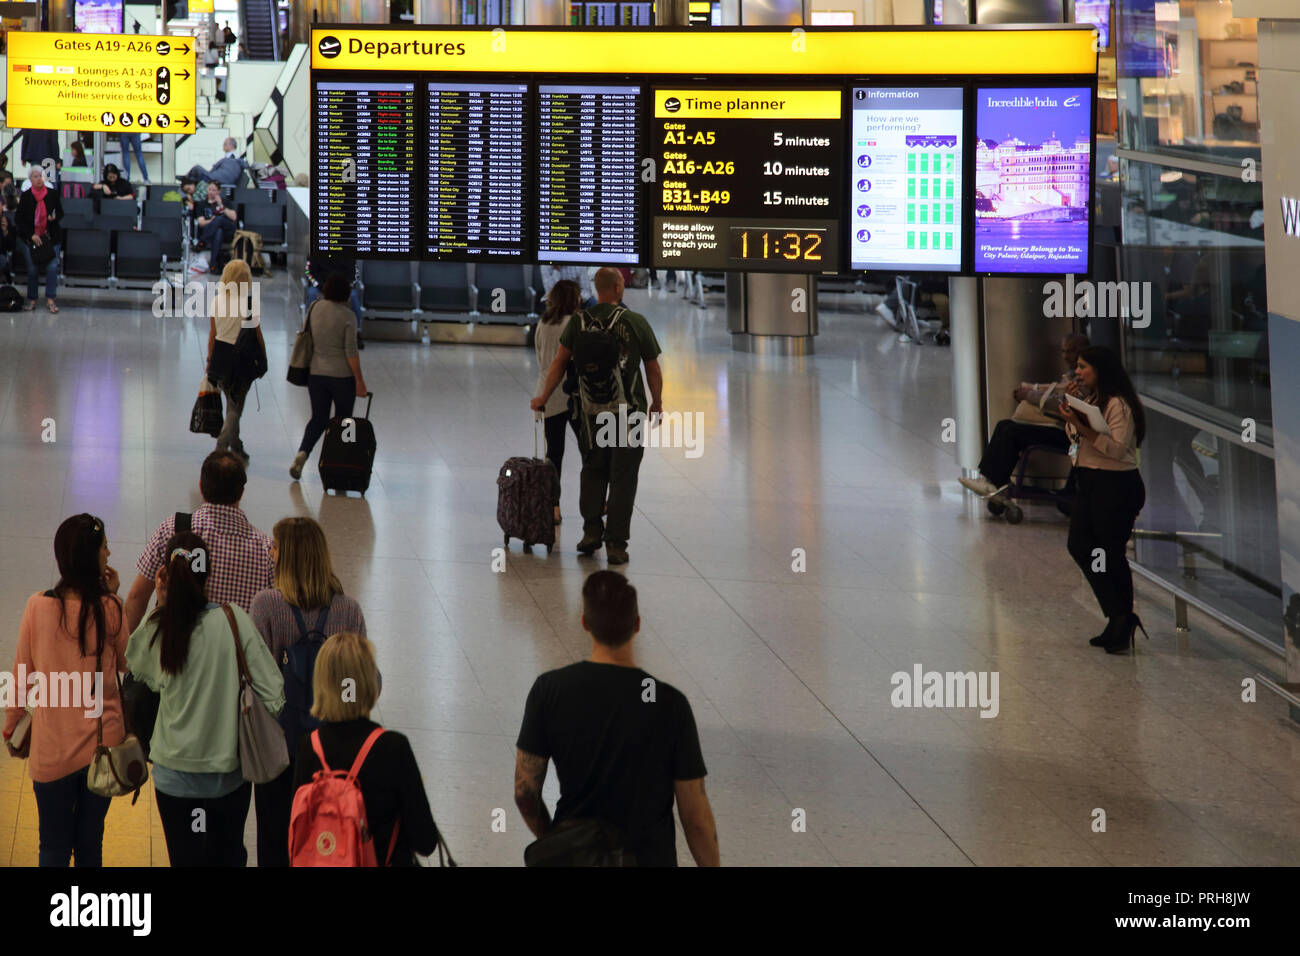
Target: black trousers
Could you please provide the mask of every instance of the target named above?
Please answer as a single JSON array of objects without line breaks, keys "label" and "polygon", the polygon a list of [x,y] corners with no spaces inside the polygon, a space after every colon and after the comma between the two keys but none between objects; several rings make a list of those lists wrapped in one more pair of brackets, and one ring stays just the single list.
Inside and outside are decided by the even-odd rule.
[{"label": "black trousers", "polygon": [[1063,429],[1008,420],[998,422],[979,465],[980,473],[995,486],[1005,485],[1009,480],[1019,458],[1025,449],[1033,445],[1047,445],[1066,452],[1071,442]]},{"label": "black trousers", "polygon": [[309,454],[328,426],[331,419],[331,404],[334,410],[334,417],[350,417],[354,409],[356,397],[356,381],[353,376],[337,377],[309,375],[308,390],[311,407],[311,417],[305,429],[299,450]]},{"label": "black trousers", "polygon": [[[561,468],[565,450],[566,436],[566,424],[571,425],[576,439],[578,435],[578,428],[577,421],[571,417],[568,410],[544,418],[545,457],[553,463],[558,477],[561,473]],[[555,505],[559,504],[558,490]]]},{"label": "black trousers", "polygon": [[580,480],[580,509],[583,519],[584,535],[602,537],[606,545],[624,549],[628,543],[638,481],[639,468],[646,448],[613,445],[602,448],[597,442],[601,427],[593,418],[590,423],[591,445],[580,427],[578,434],[582,460]]},{"label": "black trousers", "polygon": [[[164,831],[171,867],[244,867],[247,863],[247,852],[244,846],[243,837],[252,785],[246,782],[230,794],[216,798],[194,798],[176,797],[154,790]],[[202,815],[196,815],[195,810],[203,810]]]},{"label": "black trousers", "polygon": [[269,783],[254,785],[254,802],[256,810],[258,868],[289,867],[288,836],[293,797],[295,792],[293,787],[294,769],[292,762],[282,775]]},{"label": "black trousers", "polygon": [[1090,585],[1104,615],[1111,618],[1129,613],[1133,608],[1132,574],[1126,556],[1126,547],[1137,517],[1145,502],[1145,489],[1139,470],[1111,471],[1088,468],[1075,468],[1078,492],[1071,514],[1068,541],[1068,550]]}]

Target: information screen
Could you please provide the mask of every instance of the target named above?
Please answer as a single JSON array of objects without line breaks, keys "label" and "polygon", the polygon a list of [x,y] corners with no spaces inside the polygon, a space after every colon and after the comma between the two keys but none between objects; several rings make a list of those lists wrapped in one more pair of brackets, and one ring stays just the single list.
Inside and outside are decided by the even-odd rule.
[{"label": "information screen", "polygon": [[1089,268],[1089,207],[1091,191],[1091,90],[1087,87],[1020,88],[979,88],[976,92],[975,217],[974,271],[984,273],[1086,273]]},{"label": "information screen", "polygon": [[538,204],[537,255],[539,262],[590,262],[635,264],[640,262],[641,189],[639,176],[641,155],[638,128],[642,97],[640,86],[540,85],[538,91]]},{"label": "information screen", "polygon": [[414,82],[330,82],[314,84],[313,210],[313,241],[317,252],[344,252],[372,258],[418,258],[418,247],[413,220],[418,210],[413,199],[416,193],[416,86]]},{"label": "information screen", "polygon": [[677,89],[654,90],[653,146],[659,172],[652,229],[653,261],[655,267],[796,272],[838,272],[839,261],[843,136],[843,98],[841,89]]},{"label": "information screen", "polygon": [[850,266],[853,270],[907,270],[960,272],[962,264],[963,88],[871,87],[852,90],[852,148],[848,178]]},{"label": "information screen", "polygon": [[425,257],[431,259],[473,260],[524,259],[528,252],[528,226],[526,219],[529,193],[527,152],[530,141],[527,85],[518,83],[430,83],[426,84],[428,103],[428,170]]}]

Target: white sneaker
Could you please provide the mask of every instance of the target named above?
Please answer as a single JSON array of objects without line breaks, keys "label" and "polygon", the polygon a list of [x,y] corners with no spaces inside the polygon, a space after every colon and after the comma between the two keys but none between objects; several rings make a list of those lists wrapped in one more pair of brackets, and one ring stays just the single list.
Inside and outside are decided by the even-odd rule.
[{"label": "white sneaker", "polygon": [[960,484],[969,490],[982,497],[988,497],[993,495],[998,492],[998,487],[994,485],[981,475],[974,479],[963,477],[959,477]]}]

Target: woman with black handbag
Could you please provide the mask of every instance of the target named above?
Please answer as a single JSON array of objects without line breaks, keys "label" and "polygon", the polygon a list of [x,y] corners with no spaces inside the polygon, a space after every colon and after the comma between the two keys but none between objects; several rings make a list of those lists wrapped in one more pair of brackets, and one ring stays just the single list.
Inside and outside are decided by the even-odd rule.
[{"label": "woman with black handbag", "polygon": [[[109,552],[103,521],[89,514],[79,514],[65,520],[56,532],[54,548],[60,579],[53,589],[29,597],[20,626],[15,671],[46,674],[47,694],[53,691],[52,675],[63,674],[79,678],[63,686],[81,689],[81,700],[42,700],[31,709],[29,769],[38,812],[40,867],[66,867],[74,857],[77,868],[101,866],[104,822],[111,800],[88,789],[88,773],[99,739],[112,748],[124,740],[125,730],[116,677],[124,662],[129,634],[122,602],[118,599],[119,575],[107,564]],[[10,739],[24,712],[24,707],[8,707],[3,734],[12,754]],[[86,686],[87,675],[98,675]]]},{"label": "woman with black handbag", "polygon": [[250,459],[240,438],[240,421],[247,393],[255,380],[265,374],[267,367],[265,344],[260,324],[258,297],[253,294],[253,281],[248,264],[240,259],[232,259],[223,269],[213,304],[208,341],[208,380],[225,394],[226,412],[215,450],[228,450],[239,456],[247,467]]},{"label": "woman with black handbag", "polygon": [[31,187],[20,196],[15,220],[20,247],[25,260],[27,272],[27,300],[23,310],[34,311],[41,272],[45,273],[45,288],[48,312],[57,313],[59,309],[55,301],[58,277],[58,252],[61,244],[63,211],[57,190],[45,183],[42,167],[33,166],[30,172]]}]

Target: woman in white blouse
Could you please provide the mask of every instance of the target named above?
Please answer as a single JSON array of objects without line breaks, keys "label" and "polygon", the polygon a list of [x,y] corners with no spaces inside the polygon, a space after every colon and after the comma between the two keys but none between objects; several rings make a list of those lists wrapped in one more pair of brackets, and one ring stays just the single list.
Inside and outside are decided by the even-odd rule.
[{"label": "woman in white blouse", "polygon": [[1094,346],[1082,350],[1076,366],[1077,381],[1096,396],[1094,402],[1105,418],[1105,432],[1090,426],[1085,415],[1062,400],[1060,410],[1072,443],[1078,494],[1071,516],[1068,549],[1090,585],[1108,622],[1107,628],[1089,642],[1113,654],[1128,650],[1139,627],[1146,634],[1139,617],[1134,613],[1132,575],[1126,556],[1127,544],[1145,500],[1145,488],[1138,469],[1137,450],[1145,435],[1145,414],[1134,387],[1118,356],[1109,348]]},{"label": "woman in white blouse", "polygon": [[[556,282],[547,295],[547,307],[535,331],[535,350],[539,365],[537,391],[543,390],[547,373],[557,353],[561,336],[572,316],[581,306],[581,290],[577,283],[566,278]],[[554,465],[558,478],[564,453],[566,424],[573,426],[576,438],[577,427],[570,410],[571,395],[563,388],[555,390],[548,399],[543,412],[546,456]],[[554,519],[557,526],[562,521],[558,493],[554,505]]]}]

